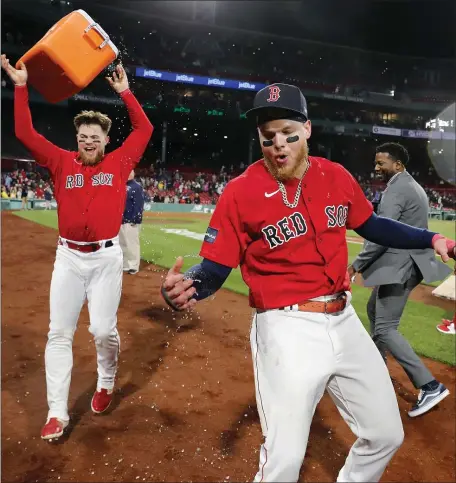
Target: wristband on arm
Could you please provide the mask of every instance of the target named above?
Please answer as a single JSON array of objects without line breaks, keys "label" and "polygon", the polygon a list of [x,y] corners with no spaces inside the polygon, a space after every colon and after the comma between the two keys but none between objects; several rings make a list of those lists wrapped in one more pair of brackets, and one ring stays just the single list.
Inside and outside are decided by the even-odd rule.
[{"label": "wristband on arm", "polygon": [[448,252],[448,256],[451,258],[456,259],[455,249],[456,245],[456,241],[449,239],[444,236],[440,234],[435,234],[432,239],[432,247],[434,248],[435,244],[439,239],[443,239],[445,240]]}]

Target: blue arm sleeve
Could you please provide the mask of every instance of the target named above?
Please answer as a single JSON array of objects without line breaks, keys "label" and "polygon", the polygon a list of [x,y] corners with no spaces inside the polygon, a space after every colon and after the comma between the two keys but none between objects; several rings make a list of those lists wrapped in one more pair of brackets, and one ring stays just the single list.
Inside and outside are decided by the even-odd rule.
[{"label": "blue arm sleeve", "polygon": [[437,234],[426,229],[416,228],[392,219],[381,217],[373,213],[366,222],[354,230],[357,234],[369,241],[386,247],[400,249],[423,249],[432,248],[432,238]]},{"label": "blue arm sleeve", "polygon": [[193,286],[196,288],[196,293],[192,296],[197,300],[201,300],[208,297],[216,292],[223,284],[231,272],[232,268],[206,259],[204,259],[201,263],[192,267],[184,273],[184,278],[194,280]]}]

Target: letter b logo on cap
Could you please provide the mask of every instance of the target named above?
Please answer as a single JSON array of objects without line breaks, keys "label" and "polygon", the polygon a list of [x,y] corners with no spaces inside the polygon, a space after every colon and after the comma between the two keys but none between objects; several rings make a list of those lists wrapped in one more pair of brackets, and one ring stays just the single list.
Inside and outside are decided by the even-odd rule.
[{"label": "letter b logo on cap", "polygon": [[270,86],[269,88],[268,86],[269,92],[269,97],[267,100],[267,102],[276,102],[280,97],[280,88],[277,86]]}]

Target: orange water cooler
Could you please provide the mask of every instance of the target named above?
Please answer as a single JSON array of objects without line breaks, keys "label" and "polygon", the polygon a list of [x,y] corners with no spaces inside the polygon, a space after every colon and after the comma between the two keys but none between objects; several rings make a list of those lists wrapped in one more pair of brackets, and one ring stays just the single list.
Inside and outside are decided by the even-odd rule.
[{"label": "orange water cooler", "polygon": [[84,10],[76,10],[64,17],[51,28],[42,39],[29,50],[20,60],[26,65],[29,77],[29,83],[50,102],[55,103],[71,97],[87,86],[98,74],[117,58],[118,50],[104,30]]}]

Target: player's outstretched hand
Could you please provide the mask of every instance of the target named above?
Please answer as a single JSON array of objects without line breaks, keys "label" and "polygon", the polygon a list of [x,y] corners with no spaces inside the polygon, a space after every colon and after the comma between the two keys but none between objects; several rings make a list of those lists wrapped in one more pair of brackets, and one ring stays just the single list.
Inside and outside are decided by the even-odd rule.
[{"label": "player's outstretched hand", "polygon": [[433,246],[436,253],[441,256],[443,262],[448,262],[450,258],[456,259],[456,241],[448,239],[442,236],[434,241]]},{"label": "player's outstretched hand", "polygon": [[8,59],[5,54],[1,54],[1,65],[4,70],[10,78],[15,85],[20,86],[26,85],[28,77],[27,69],[24,63],[22,62],[19,63],[18,69],[14,68],[10,63]]},{"label": "player's outstretched hand", "polygon": [[106,79],[110,85],[117,93],[121,93],[129,88],[129,84],[127,75],[122,65],[123,64],[118,64],[115,69],[111,77],[107,75]]},{"label": "player's outstretched hand", "polygon": [[183,264],[183,257],[178,257],[173,267],[168,272],[161,289],[161,293],[166,302],[175,310],[184,310],[193,308],[197,301],[191,298],[197,290],[193,286],[192,288],[193,280],[188,279],[184,281],[184,276],[181,272]]}]

